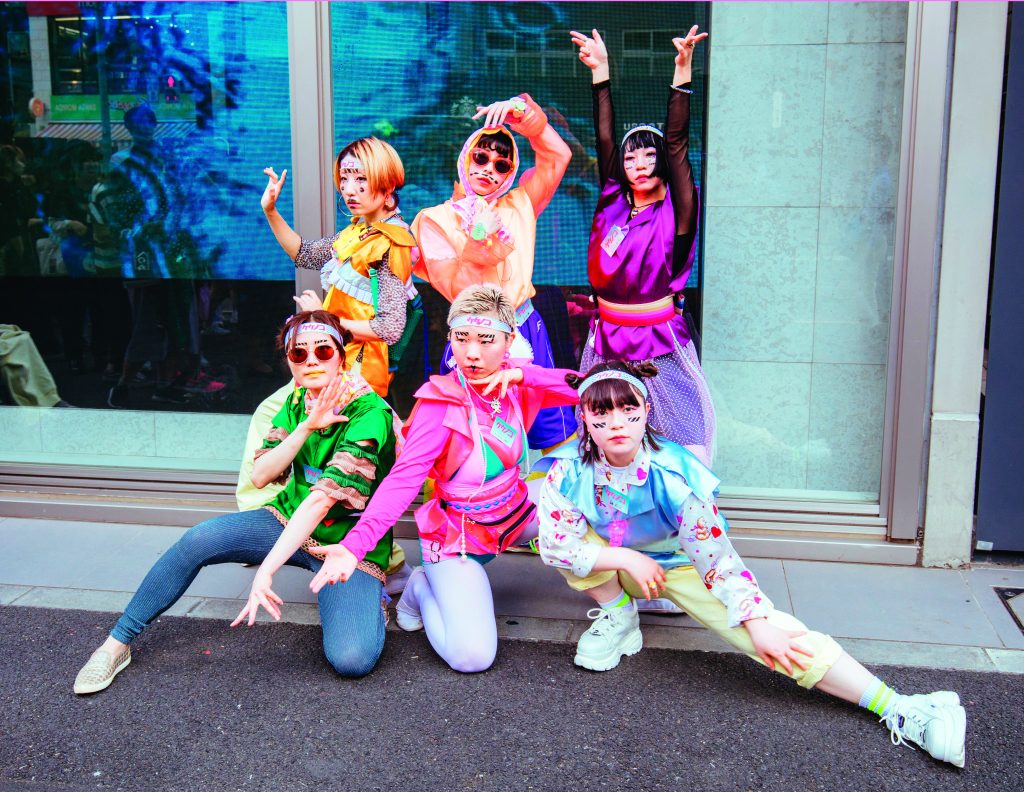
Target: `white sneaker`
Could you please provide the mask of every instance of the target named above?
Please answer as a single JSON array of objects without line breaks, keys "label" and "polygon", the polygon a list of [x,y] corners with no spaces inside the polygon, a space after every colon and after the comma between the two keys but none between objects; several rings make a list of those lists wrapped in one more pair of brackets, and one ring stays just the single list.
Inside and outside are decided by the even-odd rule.
[{"label": "white sneaker", "polygon": [[607,609],[597,608],[589,610],[587,616],[595,621],[581,637],[577,646],[577,653],[574,659],[576,665],[595,671],[605,671],[616,667],[624,655],[630,656],[639,652],[644,644],[639,622],[639,615],[635,607],[625,607]]},{"label": "white sneaker", "polygon": [[397,573],[386,576],[385,591],[389,597],[395,597],[403,592],[412,573],[412,569],[408,563],[404,563]]},{"label": "white sneaker", "polygon": [[413,597],[410,584],[414,576],[418,574],[424,574],[422,566],[416,566],[410,573],[405,582],[404,590],[401,598],[396,605],[396,622],[399,628],[405,631],[416,631],[424,628],[419,608]]},{"label": "white sneaker", "polygon": [[642,599],[637,599],[633,600],[639,612],[661,615],[683,615],[684,611],[670,599],[666,598],[655,598],[650,600]]},{"label": "white sneaker", "polygon": [[959,698],[955,693],[941,691],[936,693],[905,696],[893,706],[887,716],[881,719],[890,730],[890,738],[894,745],[906,744],[907,739],[922,747],[933,757],[962,768],[965,764],[965,746],[966,714],[964,708],[957,703],[952,703],[954,699],[958,702]]}]

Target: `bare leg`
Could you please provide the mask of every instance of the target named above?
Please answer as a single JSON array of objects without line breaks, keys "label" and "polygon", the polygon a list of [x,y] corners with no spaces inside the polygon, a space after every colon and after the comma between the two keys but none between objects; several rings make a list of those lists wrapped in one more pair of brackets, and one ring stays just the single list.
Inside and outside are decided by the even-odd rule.
[{"label": "bare leg", "polygon": [[824,692],[851,703],[858,704],[865,691],[875,678],[866,668],[844,651],[815,687]]}]

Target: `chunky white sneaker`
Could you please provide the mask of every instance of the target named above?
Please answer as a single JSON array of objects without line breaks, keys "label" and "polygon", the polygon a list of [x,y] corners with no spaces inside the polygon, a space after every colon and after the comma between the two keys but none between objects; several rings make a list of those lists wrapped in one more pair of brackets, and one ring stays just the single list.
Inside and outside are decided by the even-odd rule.
[{"label": "chunky white sneaker", "polygon": [[587,616],[595,621],[581,637],[577,646],[577,653],[574,659],[576,665],[595,671],[605,671],[617,667],[623,655],[630,656],[636,654],[642,649],[643,641],[637,609],[631,607],[620,607],[608,609],[597,608],[589,610]]},{"label": "chunky white sneaker", "polygon": [[909,696],[909,698],[916,699],[922,702],[937,706],[960,706],[960,700],[959,695],[953,691],[936,691],[928,694],[918,694]]},{"label": "chunky white sneaker", "polygon": [[407,562],[401,567],[397,572],[386,577],[385,591],[389,597],[395,597],[403,592],[412,573],[412,569]]},{"label": "chunky white sneaker", "polygon": [[411,582],[415,576],[425,574],[421,565],[411,570],[406,582],[402,596],[396,606],[396,622],[400,629],[407,631],[416,631],[424,628],[419,608],[411,592]]},{"label": "chunky white sneaker", "polygon": [[934,758],[962,768],[965,763],[966,712],[961,705],[952,703],[954,696],[959,702],[959,696],[948,691],[941,691],[937,693],[906,696],[898,701],[883,720],[890,731],[890,738],[894,745],[906,744],[907,739],[922,747]]}]

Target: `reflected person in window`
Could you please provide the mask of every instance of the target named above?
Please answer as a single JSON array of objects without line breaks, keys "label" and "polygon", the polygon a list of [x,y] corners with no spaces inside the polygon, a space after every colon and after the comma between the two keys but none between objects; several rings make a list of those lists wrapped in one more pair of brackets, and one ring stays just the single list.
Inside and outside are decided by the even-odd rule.
[{"label": "reflected person in window", "polygon": [[614,362],[596,365],[583,377],[570,375],[567,382],[578,389],[584,428],[580,443],[562,446],[537,464],[550,467],[541,489],[539,543],[543,562],[560,570],[572,589],[585,592],[599,605],[588,614],[595,621],[578,642],[575,664],[595,672],[616,668],[622,657],[637,654],[644,644],[636,604],[663,596],[751,658],[794,679],[801,687],[815,689],[865,708],[884,721],[894,743],[915,742],[939,760],[964,767],[966,715],[956,692],[942,691],[925,695],[899,695],[857,662],[829,635],[808,630],[796,617],[775,609],[727,537],[728,523],[715,505],[719,479],[687,449],[656,434],[650,424],[649,387],[658,373],[655,364]]},{"label": "reflected person in window", "polygon": [[[287,321],[277,337],[297,387],[276,415],[255,457],[251,482],[260,489],[277,480],[285,483],[276,496],[266,498],[262,508],[212,518],[190,529],[154,564],[107,639],[82,668],[73,688],[80,695],[104,690],[131,661],[130,642],[179,599],[205,565],[224,563],[260,563],[247,603],[233,623],[253,625],[260,606],[279,620],[283,601],[272,589],[272,577],[283,564],[320,572],[324,549],[344,538],[395,461],[395,441],[392,409],[377,393],[346,371],[343,350],[351,338],[332,315],[323,310],[296,314]],[[372,671],[383,648],[385,629],[383,602],[384,569],[393,540],[388,529],[363,556],[359,565],[327,587],[315,576],[311,588],[317,593],[325,657],[339,675],[358,678]]]},{"label": "reflected person in window", "polygon": [[[516,345],[511,354],[547,368],[555,366],[552,349],[545,324],[530,302],[535,293],[532,283],[537,220],[557,190],[571,157],[570,149],[550,124],[542,108],[526,93],[479,108],[473,119],[484,118],[484,125],[465,140],[457,164],[458,181],[449,200],[421,211],[412,223],[420,253],[413,272],[427,281],[449,302],[470,285],[489,283],[500,287],[515,309]],[[542,450],[558,445],[576,432],[575,420],[567,408],[547,409],[533,424],[529,434],[529,447]],[[521,162],[513,132],[527,137],[535,156],[535,164],[514,183]],[[441,362],[442,374],[453,370],[455,361],[449,344]]]},{"label": "reflected person in window", "polygon": [[651,383],[652,422],[666,437],[690,449],[704,464],[711,465],[715,432],[714,408],[691,334],[679,302],[693,266],[698,224],[698,197],[688,156],[692,59],[695,46],[708,36],[694,27],[683,37],[674,38],[675,59],[664,132],[648,124],[632,128],[617,145],[609,78],[609,61],[606,47],[597,29],[588,36],[572,30],[571,37],[583,64],[592,70],[593,103],[601,191],[588,245],[588,276],[596,297],[598,312],[581,357],[581,371],[608,360],[655,361],[662,374]]}]

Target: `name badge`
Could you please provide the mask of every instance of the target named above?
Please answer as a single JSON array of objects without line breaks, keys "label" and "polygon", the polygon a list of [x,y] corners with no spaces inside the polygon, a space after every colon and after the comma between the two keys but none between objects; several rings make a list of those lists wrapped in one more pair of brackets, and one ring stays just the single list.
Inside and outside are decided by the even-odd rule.
[{"label": "name badge", "polygon": [[629,227],[621,228],[617,225],[613,225],[610,231],[601,244],[602,249],[610,256],[613,256],[624,239]]},{"label": "name badge", "polygon": [[322,475],[323,470],[307,465],[303,465],[306,482],[310,485],[314,485]]},{"label": "name badge", "polygon": [[605,502],[611,507],[621,512],[628,513],[628,498],[626,494],[606,484],[605,488]]},{"label": "name badge", "polygon": [[511,448],[515,440],[516,434],[516,430],[499,416],[496,416],[490,432],[492,436],[507,447]]}]

